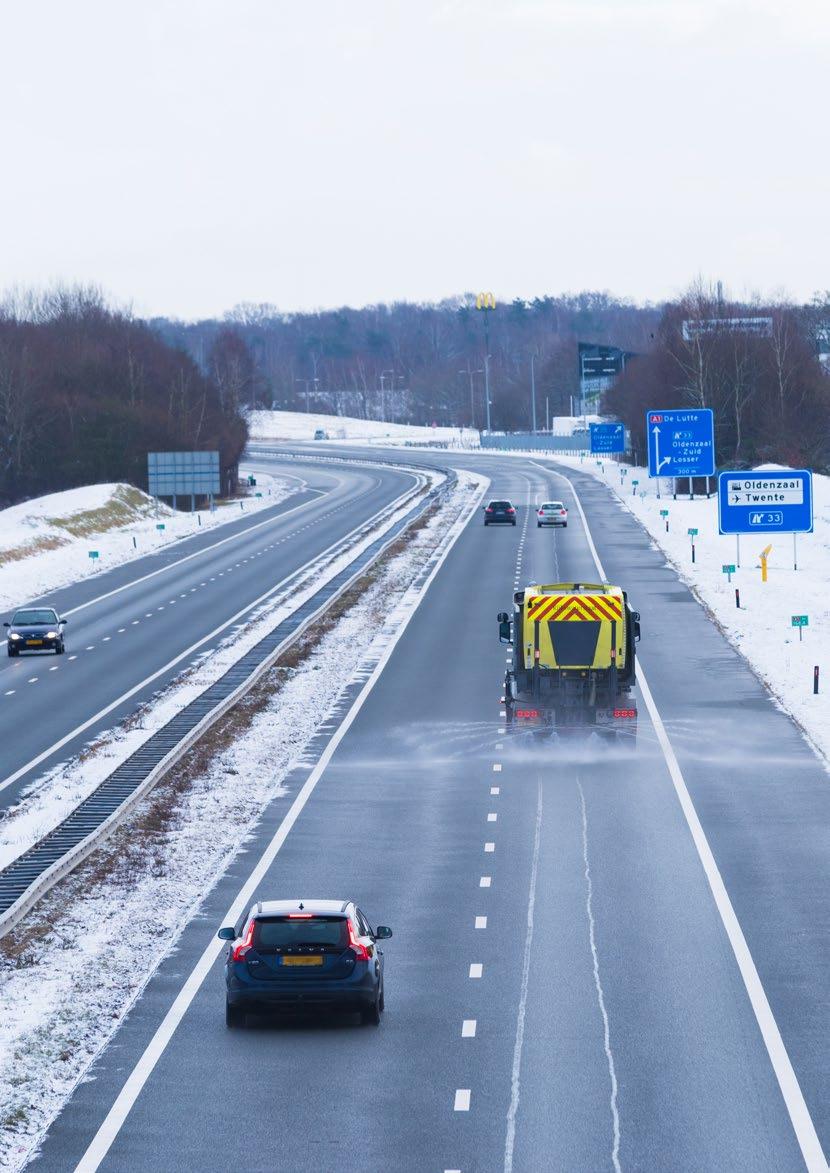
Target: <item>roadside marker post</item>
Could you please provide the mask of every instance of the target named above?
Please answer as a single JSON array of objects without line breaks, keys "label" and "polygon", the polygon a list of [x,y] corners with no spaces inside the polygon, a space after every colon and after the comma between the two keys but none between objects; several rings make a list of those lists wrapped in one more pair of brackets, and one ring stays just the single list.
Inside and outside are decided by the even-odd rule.
[{"label": "roadside marker post", "polygon": [[819,666],[814,666],[813,694],[816,695],[819,693]]},{"label": "roadside marker post", "polygon": [[791,626],[798,628],[799,634],[799,642],[803,642],[803,628],[809,625],[809,619],[807,615],[793,615],[791,618]]},{"label": "roadside marker post", "polygon": [[764,584],[768,581],[768,558],[773,545],[769,543],[760,554],[761,568],[761,579]]},{"label": "roadside marker post", "polygon": [[157,523],[156,526],[157,531],[164,531],[166,527],[164,523]]},{"label": "roadside marker post", "polygon": [[669,509],[660,509],[660,516],[665,519],[665,524],[666,532],[669,532]]},{"label": "roadside marker post", "polygon": [[687,532],[691,539],[691,558],[693,564],[696,560],[695,553],[695,539],[699,532],[698,528],[690,527]]},{"label": "roadside marker post", "polygon": [[639,484],[639,480],[635,479],[632,479],[632,496],[635,496],[637,487]]},{"label": "roadside marker post", "polygon": [[740,609],[741,606],[740,601],[740,593],[739,588],[735,588],[735,597],[736,609]]},{"label": "roadside marker post", "polygon": [[95,550],[89,550],[89,557],[92,562],[93,567],[95,563],[99,558],[99,551]]},{"label": "roadside marker post", "polygon": [[732,584],[731,583],[731,575],[736,572],[736,566],[733,564],[723,564],[722,567],[722,572],[727,574],[728,579],[728,583]]}]

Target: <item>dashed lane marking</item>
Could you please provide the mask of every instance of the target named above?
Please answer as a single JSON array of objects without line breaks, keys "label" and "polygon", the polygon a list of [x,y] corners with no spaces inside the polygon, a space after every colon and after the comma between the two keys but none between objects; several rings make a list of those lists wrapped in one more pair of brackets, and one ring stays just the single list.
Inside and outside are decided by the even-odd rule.
[{"label": "dashed lane marking", "polygon": [[498,817],[496,812],[489,812],[487,816],[487,821],[492,823],[496,822]]},{"label": "dashed lane marking", "polygon": [[486,929],[487,925],[487,916],[475,916],[475,929]]},{"label": "dashed lane marking", "polygon": [[455,1093],[454,1106],[454,1111],[469,1111],[470,1107],[471,1093],[471,1089],[457,1089]]},{"label": "dashed lane marking", "polygon": [[487,853],[493,853],[495,850],[495,842],[485,842],[484,847],[484,851]]},{"label": "dashed lane marking", "polygon": [[462,1023],[462,1030],[461,1032],[462,1038],[472,1038],[476,1036],[477,1020],[473,1019],[465,1019]]},{"label": "dashed lane marking", "polygon": [[469,979],[481,979],[483,975],[483,963],[471,963],[469,969]]},{"label": "dashed lane marking", "polygon": [[498,796],[500,793],[500,786],[494,786],[490,788],[490,796]]},{"label": "dashed lane marking", "polygon": [[502,772],[502,763],[494,763],[492,767],[493,772]]},{"label": "dashed lane marking", "polygon": [[5,692],[5,696],[10,696],[15,694],[16,690],[12,689]]},{"label": "dashed lane marking", "polygon": [[487,888],[491,887],[491,876],[482,876],[480,879],[480,888]]}]

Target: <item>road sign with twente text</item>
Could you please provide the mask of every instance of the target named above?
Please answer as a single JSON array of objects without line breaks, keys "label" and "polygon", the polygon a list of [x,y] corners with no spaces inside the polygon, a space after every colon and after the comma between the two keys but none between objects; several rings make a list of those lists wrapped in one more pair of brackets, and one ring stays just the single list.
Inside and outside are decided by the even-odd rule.
[{"label": "road sign with twente text", "polygon": [[607,453],[621,453],[625,451],[625,429],[623,423],[590,423],[590,436],[591,452],[596,454]]},{"label": "road sign with twente text", "polygon": [[813,532],[812,475],[809,470],[762,470],[723,472],[718,476],[718,506],[719,532],[723,534],[759,533],[788,533]]},{"label": "road sign with twente text", "polygon": [[681,409],[651,410],[646,413],[646,432],[648,447],[649,476],[695,477],[715,475],[714,427],[712,409],[695,409]]}]

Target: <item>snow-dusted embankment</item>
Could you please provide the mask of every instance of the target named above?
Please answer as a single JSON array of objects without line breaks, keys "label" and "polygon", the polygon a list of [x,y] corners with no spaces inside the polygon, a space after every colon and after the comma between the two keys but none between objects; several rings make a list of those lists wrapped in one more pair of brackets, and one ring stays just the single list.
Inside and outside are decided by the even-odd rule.
[{"label": "snow-dusted embankment", "polygon": [[87,486],[47,495],[0,511],[0,610],[7,610],[59,588],[130,561],[176,541],[237,519],[243,511],[247,514],[273,505],[302,487],[299,479],[284,480],[258,473],[256,486],[244,489],[245,499],[220,502],[214,512],[184,513],[175,511],[130,485],[116,483]]},{"label": "snow-dusted embankment", "polygon": [[283,411],[255,411],[248,416],[250,441],[254,443],[273,440],[312,441],[317,431],[325,432],[327,440],[369,443],[398,443],[413,439],[422,442],[436,441],[443,444],[478,446],[479,431],[453,427],[408,425],[325,414]]}]

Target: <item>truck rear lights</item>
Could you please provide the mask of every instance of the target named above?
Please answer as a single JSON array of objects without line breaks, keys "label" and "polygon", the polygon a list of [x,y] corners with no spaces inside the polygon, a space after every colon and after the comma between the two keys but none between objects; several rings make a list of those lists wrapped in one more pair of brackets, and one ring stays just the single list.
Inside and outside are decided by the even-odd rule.
[{"label": "truck rear lights", "polygon": [[516,718],[525,719],[539,718],[539,711],[535,709],[516,709],[515,714]]},{"label": "truck rear lights", "polygon": [[630,708],[616,708],[612,711],[615,718],[632,719],[636,719],[637,715],[636,709]]}]

